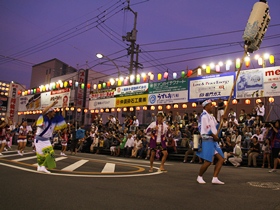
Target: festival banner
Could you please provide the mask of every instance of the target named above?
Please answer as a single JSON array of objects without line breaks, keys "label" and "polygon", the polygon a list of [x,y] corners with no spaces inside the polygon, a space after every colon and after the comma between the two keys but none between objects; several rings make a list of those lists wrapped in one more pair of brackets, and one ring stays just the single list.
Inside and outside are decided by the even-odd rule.
[{"label": "festival banner", "polygon": [[240,71],[240,73],[236,83],[236,98],[240,99],[243,98],[248,98],[263,97],[264,95],[264,71],[261,67],[261,69],[257,69],[247,70]]},{"label": "festival banner", "polygon": [[168,104],[181,103],[186,103],[188,100],[188,94],[187,90],[183,91],[179,91],[169,92],[153,94],[149,94],[148,97],[148,105]]},{"label": "festival banner", "polygon": [[265,68],[263,70],[263,75],[264,81],[263,79],[264,85],[264,96],[267,97],[276,96],[280,96],[280,66],[275,66],[277,67],[273,67]]},{"label": "festival banner", "polygon": [[105,99],[97,99],[89,101],[89,109],[97,109],[104,108],[102,109],[107,108],[113,108],[115,107],[116,99],[117,98],[109,98]]},{"label": "festival banner", "polygon": [[161,93],[165,92],[180,91],[187,90],[188,88],[188,80],[186,79],[182,79],[180,80],[172,80],[168,81],[160,82],[149,83],[149,88],[148,93],[150,94]]},{"label": "festival banner", "polygon": [[148,104],[148,94],[144,94],[140,95],[136,95],[132,96],[120,97],[116,98],[116,103],[115,107],[121,107],[138,106],[144,106]]},{"label": "festival banner", "polygon": [[58,108],[67,107],[69,106],[70,96],[70,89],[68,88],[64,88],[66,89],[54,90],[49,92],[41,93],[41,109],[43,109],[50,105],[52,103],[57,100],[59,102],[54,106]]},{"label": "festival banner", "polygon": [[114,93],[115,96],[126,96],[131,95],[144,94],[148,92],[148,85],[149,87],[148,83],[144,83],[142,84],[132,85],[128,86],[116,87],[116,91]]},{"label": "festival banner", "polygon": [[[226,73],[213,75],[197,77],[193,78],[189,78],[188,93],[188,101],[190,102],[194,102],[201,101],[207,99],[212,99],[214,100],[219,98],[226,99],[229,97],[234,81],[235,77],[235,73],[233,72],[228,72],[230,73]],[[235,92],[233,92],[233,97],[235,97]]]},{"label": "festival banner", "polygon": [[113,89],[109,89],[111,90],[101,91],[95,92],[90,94],[89,96],[89,100],[102,99],[106,98],[110,98],[114,97],[114,94],[115,90]]},{"label": "festival banner", "polygon": [[38,94],[32,95],[22,96],[19,98],[19,102],[18,111],[26,111],[37,110],[41,109],[41,95],[39,92]]}]

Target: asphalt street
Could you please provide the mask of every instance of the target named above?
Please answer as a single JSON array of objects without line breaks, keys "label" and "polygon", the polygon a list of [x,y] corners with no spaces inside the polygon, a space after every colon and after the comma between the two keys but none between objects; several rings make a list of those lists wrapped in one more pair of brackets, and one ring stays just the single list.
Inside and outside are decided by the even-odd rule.
[{"label": "asphalt street", "polygon": [[[51,174],[36,173],[36,161],[35,154],[28,148],[24,156],[17,155],[15,151],[10,151],[0,158],[0,172],[1,184],[0,209],[6,210],[25,209],[106,209],[142,209],[218,209],[280,209],[280,171],[273,173],[268,173],[268,169],[226,166],[222,167],[219,179],[225,182],[225,185],[212,185],[211,181],[214,166],[210,166],[204,177],[206,184],[201,185],[196,182],[197,173],[201,165],[171,161],[166,163],[167,173],[157,172],[156,168],[153,173],[148,173],[149,161],[127,158],[116,158],[109,156],[79,153],[75,156],[60,157],[57,150],[57,169],[53,170]],[[159,162],[155,162],[155,167],[159,167]]]}]

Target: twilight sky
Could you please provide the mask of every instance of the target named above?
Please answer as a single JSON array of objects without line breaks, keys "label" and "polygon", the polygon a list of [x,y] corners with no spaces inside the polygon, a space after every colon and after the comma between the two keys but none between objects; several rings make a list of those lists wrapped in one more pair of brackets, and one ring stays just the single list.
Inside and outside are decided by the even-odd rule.
[{"label": "twilight sky", "polygon": [[[51,59],[56,58],[76,68],[89,68],[98,72],[105,72],[110,75],[117,76],[117,72],[112,62],[96,59],[96,53],[102,53],[112,59],[119,67],[123,75],[127,74],[130,58],[127,54],[129,43],[123,41],[121,37],[132,30],[134,17],[132,12],[124,9],[128,5],[126,0],[52,0],[48,1],[36,0],[1,0],[0,5],[0,80],[20,82],[29,88],[32,66]],[[139,72],[152,72],[156,73],[163,72],[167,69],[171,72],[180,72],[186,68],[191,69],[203,64],[216,63],[230,59],[242,58],[243,52],[243,43],[242,36],[253,5],[257,0],[172,0],[130,0],[130,6],[133,11],[138,13],[136,26],[138,31],[136,43],[140,45],[139,62],[144,66]],[[280,0],[269,0],[271,22],[260,49],[256,54],[270,53],[275,55],[276,66],[280,63],[280,11]],[[251,68],[258,67],[256,63]]]}]

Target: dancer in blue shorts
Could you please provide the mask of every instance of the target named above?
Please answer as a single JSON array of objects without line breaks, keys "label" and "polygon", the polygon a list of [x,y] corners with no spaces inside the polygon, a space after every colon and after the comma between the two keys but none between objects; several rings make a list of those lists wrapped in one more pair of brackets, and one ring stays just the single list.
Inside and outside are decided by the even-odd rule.
[{"label": "dancer in blue shorts", "polygon": [[211,164],[214,155],[214,157],[218,160],[216,164],[215,163],[214,173],[212,181],[212,184],[226,184],[218,179],[218,175],[223,164],[224,158],[223,153],[217,141],[219,140],[217,132],[218,123],[213,115],[211,115],[212,111],[212,102],[210,99],[205,101],[202,104],[204,110],[203,111],[200,117],[199,122],[199,129],[202,139],[202,145],[201,143],[202,148],[201,151],[197,152],[197,156],[205,160],[199,171],[199,174],[197,178],[197,182],[200,184],[204,184],[206,183],[203,178],[203,175]]}]

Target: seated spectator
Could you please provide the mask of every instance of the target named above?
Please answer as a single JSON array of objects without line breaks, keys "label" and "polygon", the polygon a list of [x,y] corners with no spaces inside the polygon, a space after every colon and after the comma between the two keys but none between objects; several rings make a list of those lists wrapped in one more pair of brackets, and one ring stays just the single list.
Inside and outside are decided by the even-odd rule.
[{"label": "seated spectator", "polygon": [[173,137],[171,136],[173,135],[171,135],[167,137],[167,140],[166,145],[168,154],[172,153],[176,153],[177,151],[175,141]]},{"label": "seated spectator", "polygon": [[94,133],[92,136],[93,141],[92,142],[91,146],[90,147],[90,152],[93,153],[94,153],[95,148],[96,150],[96,154],[100,153],[99,152],[98,143],[99,145],[99,140],[98,135]]},{"label": "seated spectator", "polygon": [[134,145],[132,150],[131,157],[136,157],[138,152],[138,150],[140,150],[141,149],[143,145],[142,146],[142,141],[138,135],[134,141]]},{"label": "seated spectator", "polygon": [[253,160],[253,166],[256,167],[257,167],[257,163],[256,159],[259,155],[261,151],[260,150],[260,145],[256,136],[252,137],[252,143],[250,144],[250,148],[248,152],[248,167],[252,167],[251,166]]},{"label": "seated spectator", "polygon": [[238,123],[240,124],[244,124],[246,119],[246,114],[244,109],[241,109],[240,113],[238,117]]},{"label": "seated spectator", "polygon": [[254,120],[254,118],[249,114],[247,114],[246,116],[245,123],[244,121],[245,126],[250,127],[252,127]]},{"label": "seated spectator", "polygon": [[266,160],[267,162],[267,164],[269,169],[271,168],[270,165],[270,158],[271,152],[270,143],[269,139],[266,139],[265,142],[262,147],[263,159],[262,169],[263,168],[265,167]]},{"label": "seated spectator", "polygon": [[249,149],[251,142],[252,135],[251,128],[247,126],[245,126],[243,130],[245,130],[244,135],[243,147]]},{"label": "seated spectator", "polygon": [[182,139],[181,131],[180,130],[178,125],[176,128],[175,126],[175,129],[173,133],[173,139],[175,142],[175,146],[177,146],[177,142],[181,141]]},{"label": "seated spectator", "polygon": [[234,147],[233,152],[230,152],[231,155],[233,155],[233,157],[231,157],[228,159],[230,163],[231,163],[236,167],[240,166],[240,164],[242,161],[242,151],[239,145],[238,144],[239,142],[235,143],[233,143]]},{"label": "seated spectator", "polygon": [[[120,136],[121,142],[119,147],[119,151],[117,152],[117,156],[121,156],[119,155],[123,156],[124,158],[125,154],[125,150],[123,149],[125,149],[125,145],[127,140],[127,136],[123,133],[121,133]],[[122,155],[121,154],[122,152]]]},{"label": "seated spectator", "polygon": [[199,163],[202,163],[202,159],[196,155],[196,151],[193,150],[193,142],[191,139],[189,142],[189,147],[188,149],[185,153],[184,159],[183,162],[186,163],[187,161],[188,156],[191,155],[192,155],[192,161],[191,159],[190,163],[194,163],[196,158],[198,157],[199,159]]},{"label": "seated spectator", "polygon": [[185,125],[185,130],[182,134],[182,138],[181,147],[187,147],[189,144],[190,139],[191,141],[192,136],[191,132],[190,132],[188,127],[186,126]]},{"label": "seated spectator", "polygon": [[143,137],[142,140],[143,138],[142,142],[142,146],[138,151],[137,157],[139,158],[143,158],[143,156],[146,152],[147,154],[148,148],[148,144],[147,137]]},{"label": "seated spectator", "polygon": [[133,134],[128,134],[128,136],[125,146],[124,151],[125,149],[125,155],[126,157],[130,157],[131,155],[132,150],[134,146],[134,139],[132,135]]},{"label": "seated spectator", "polygon": [[252,138],[255,137],[256,137],[260,145],[261,148],[264,142],[263,139],[263,134],[260,133],[260,129],[258,128],[255,129],[255,134],[253,134]]},{"label": "seated spectator", "polygon": [[222,146],[222,150],[224,153],[224,164],[226,164],[228,159],[228,157],[232,156],[231,153],[232,151],[233,153],[233,149],[234,147],[231,141],[231,137],[230,136],[226,136],[226,140],[227,141],[223,142]]}]

